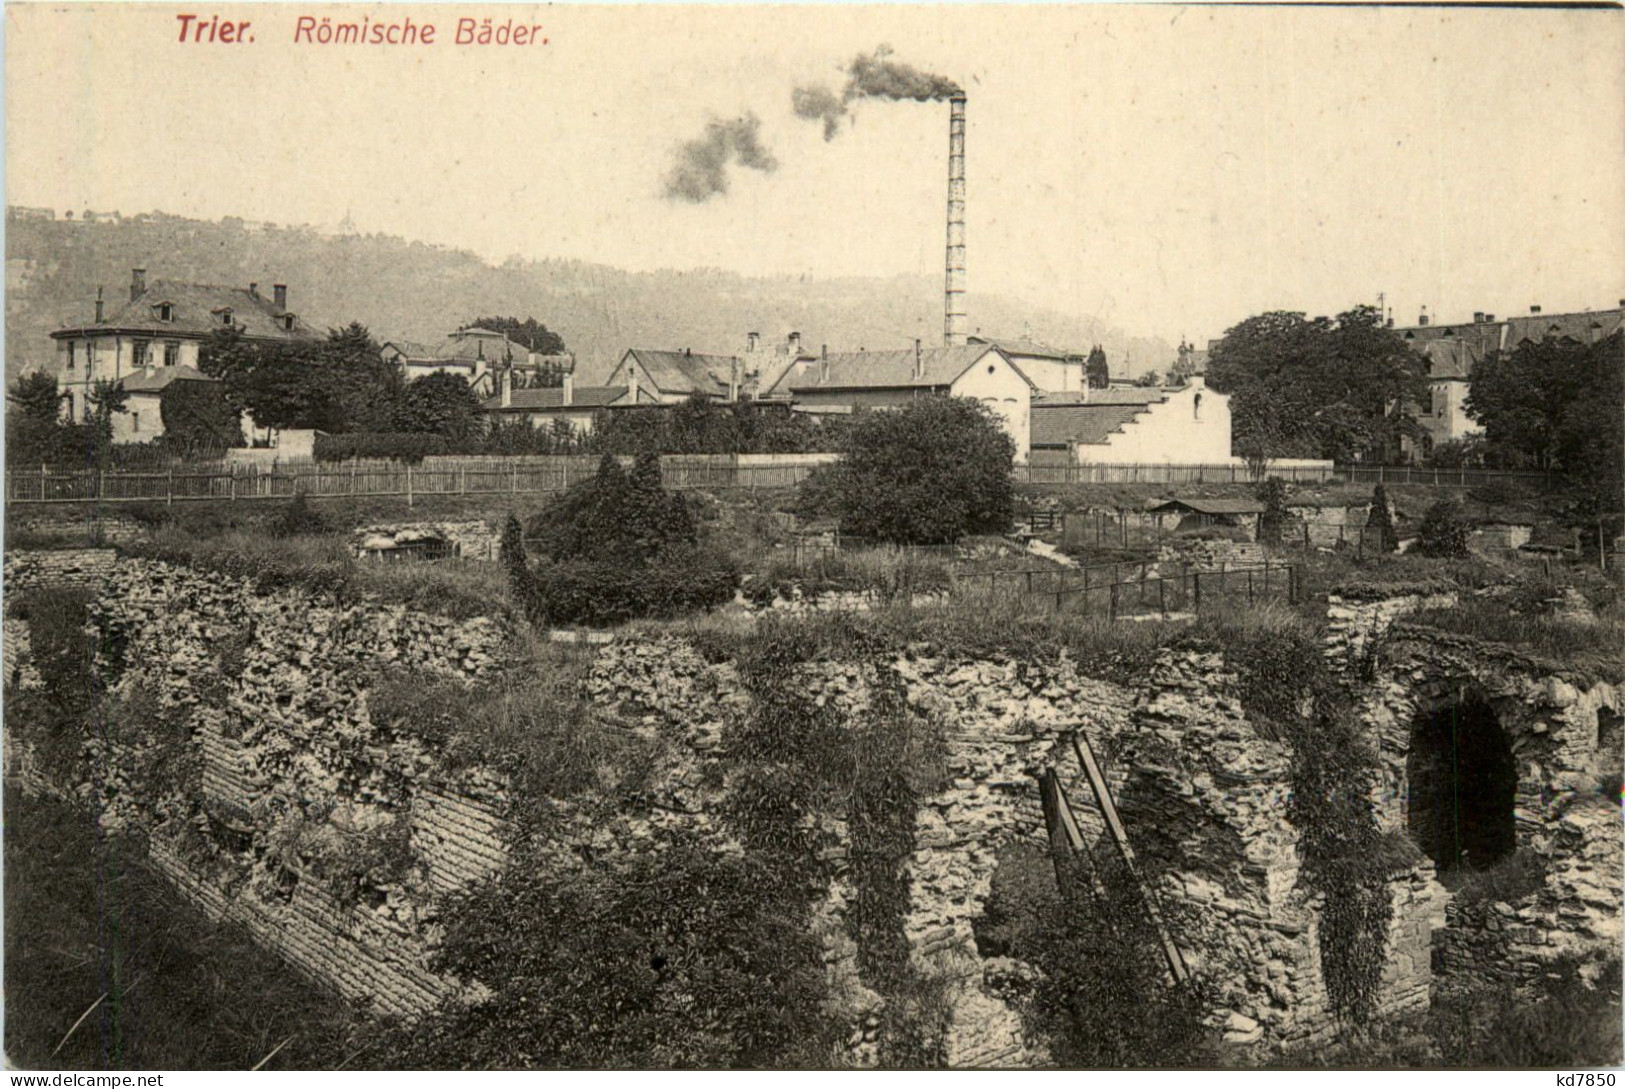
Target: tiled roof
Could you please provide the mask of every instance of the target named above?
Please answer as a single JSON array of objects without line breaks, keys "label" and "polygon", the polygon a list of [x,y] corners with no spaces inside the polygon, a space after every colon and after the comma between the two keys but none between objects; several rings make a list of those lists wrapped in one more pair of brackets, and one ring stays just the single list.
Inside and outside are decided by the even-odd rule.
[{"label": "tiled roof", "polygon": [[160,392],[176,381],[190,381],[213,382],[217,380],[207,376],[192,367],[183,365],[156,367],[151,372],[143,371],[132,374],[122,379],[120,383],[121,388],[130,393],[141,393]]},{"label": "tiled roof", "polygon": [[1166,400],[1167,392],[1159,388],[1137,386],[1048,393],[1034,400],[1034,407],[1049,407],[1087,403],[1095,405],[1146,405]]},{"label": "tiled roof", "polygon": [[630,349],[629,353],[636,359],[661,393],[699,393],[724,396],[728,393],[732,371],[737,361],[740,368],[740,379],[743,380],[743,363],[738,357],[664,350]]},{"label": "tiled roof", "polygon": [[1032,405],[1030,438],[1032,447],[1066,447],[1075,444],[1107,444],[1112,435],[1149,409],[1148,402],[1125,404],[1103,403],[1071,403],[1047,404],[1040,402]]},{"label": "tiled roof", "polygon": [[1015,355],[1062,360],[1083,358],[1080,354],[1054,348],[1028,338],[1006,338],[979,336],[971,336],[967,338],[971,345],[981,344],[997,347],[1009,355]]},{"label": "tiled roof", "polygon": [[390,342],[406,356],[408,362],[453,361],[473,364],[483,359],[487,364],[507,361],[511,357],[516,363],[528,360],[528,348],[501,335],[488,330],[468,329],[451,334],[434,346],[401,341]]},{"label": "tiled roof", "polygon": [[922,349],[919,354],[920,374],[916,374],[916,353],[914,349],[829,353],[826,367],[822,358],[807,369],[805,374],[791,380],[790,390],[827,390],[929,388],[948,386],[989,353],[1002,355],[996,347],[986,344]]},{"label": "tiled roof", "polygon": [[1417,349],[1428,363],[1428,377],[1437,379],[1452,378],[1469,378],[1472,367],[1483,358],[1486,352],[1479,344],[1467,339],[1441,339],[1430,341]]},{"label": "tiled roof", "polygon": [[572,403],[566,407],[563,400],[563,390],[559,387],[551,387],[517,390],[512,391],[510,404],[504,408],[499,395],[483,401],[481,408],[486,411],[527,411],[600,407],[614,403],[626,394],[626,386],[576,386],[573,391]]},{"label": "tiled roof", "polygon": [[1595,342],[1604,339],[1621,328],[1625,317],[1625,310],[1614,309],[1589,312],[1562,314],[1532,314],[1509,319],[1506,346],[1511,348],[1525,341],[1539,342],[1548,336],[1571,339],[1582,344]]},{"label": "tiled roof", "polygon": [[1260,513],[1264,511],[1265,505],[1256,499],[1232,498],[1177,497],[1150,506],[1146,509],[1152,512],[1176,510],[1182,508],[1205,514],[1216,515],[1230,515]]},{"label": "tiled roof", "polygon": [[[295,316],[292,331],[283,327],[284,312],[277,309],[272,299],[245,289],[155,280],[136,298],[106,317],[103,322],[59,330],[51,336],[91,336],[118,332],[148,334],[155,338],[178,337],[202,338],[226,327],[221,318],[229,308],[232,323],[247,337],[274,341],[304,341],[321,339],[322,334]],[[159,317],[161,305],[170,304],[172,320],[162,321]]]}]

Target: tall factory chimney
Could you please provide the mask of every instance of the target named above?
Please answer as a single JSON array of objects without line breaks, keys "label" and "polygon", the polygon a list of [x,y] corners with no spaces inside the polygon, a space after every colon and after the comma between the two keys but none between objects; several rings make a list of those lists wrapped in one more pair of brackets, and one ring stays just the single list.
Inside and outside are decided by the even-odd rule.
[{"label": "tall factory chimney", "polygon": [[949,347],[965,345],[968,341],[968,320],[965,307],[966,272],[965,215],[966,186],[965,177],[965,128],[966,97],[961,94],[950,98],[949,157],[945,283],[945,313],[944,344]]}]

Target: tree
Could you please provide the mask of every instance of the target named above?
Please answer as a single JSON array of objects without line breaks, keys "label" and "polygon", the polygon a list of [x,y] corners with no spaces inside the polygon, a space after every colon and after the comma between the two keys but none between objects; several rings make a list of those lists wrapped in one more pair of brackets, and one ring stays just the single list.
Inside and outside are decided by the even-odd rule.
[{"label": "tree", "polygon": [[[1613,337],[1593,347],[1551,337],[1538,343],[1523,343],[1509,352],[1492,352],[1472,369],[1465,406],[1467,413],[1482,424],[1488,445],[1518,452],[1540,469],[1553,469],[1557,458],[1559,438],[1565,416],[1583,401],[1594,401],[1599,390],[1611,388],[1600,382],[1599,366],[1607,370],[1610,356],[1617,357],[1619,337]],[[1617,402],[1618,389],[1613,389],[1613,397],[1602,400]]]},{"label": "tree", "polygon": [[[530,316],[522,321],[513,317],[479,317],[470,322],[468,327],[479,327],[504,334],[510,340],[540,355],[562,355],[567,353],[565,342],[561,336]],[[559,383],[545,383],[553,386]]]},{"label": "tree", "polygon": [[55,425],[62,420],[62,397],[55,378],[44,372],[32,372],[22,376],[14,382],[7,396],[24,419],[41,424]]},{"label": "tree", "polygon": [[803,499],[836,515],[845,533],[899,543],[928,544],[952,542],[969,533],[1004,533],[1014,512],[1010,475],[1016,446],[997,417],[981,403],[967,398],[932,397],[917,400],[902,409],[871,412],[852,424],[841,462],[818,469],[804,485]]},{"label": "tree", "polygon": [[1141,387],[1156,388],[1161,387],[1161,377],[1158,371],[1153,370],[1147,372],[1139,377],[1136,381],[1136,385]]},{"label": "tree", "polygon": [[1379,484],[1374,489],[1366,531],[1375,531],[1377,538],[1376,547],[1383,552],[1394,552],[1398,550],[1398,536],[1394,523],[1392,509],[1384,486]]},{"label": "tree", "polygon": [[163,425],[162,443],[167,448],[189,455],[244,445],[239,411],[231,402],[223,383],[201,381],[172,381],[160,394],[160,415]]},{"label": "tree", "polygon": [[257,426],[278,429],[311,428],[332,433],[391,430],[402,384],[398,369],[382,360],[378,346],[365,327],[353,322],[342,329],[332,329],[324,342],[263,343],[252,341],[233,330],[218,330],[201,349],[199,368],[205,374],[223,380],[229,401],[252,415]]},{"label": "tree", "polygon": [[1361,306],[1333,318],[1306,319],[1302,313],[1272,312],[1250,318],[1227,331],[1211,352],[1207,373],[1208,385],[1231,396],[1234,449],[1258,463],[1279,457],[1312,457],[1342,460],[1393,456],[1403,438],[1415,436],[1414,407],[1427,398],[1426,364],[1394,330],[1385,327],[1376,308]]},{"label": "tree", "polygon": [[410,381],[403,388],[394,411],[393,426],[396,431],[439,434],[454,439],[464,439],[478,431],[480,422],[480,400],[462,375],[446,373],[433,373]]},{"label": "tree", "polygon": [[1089,388],[1108,388],[1110,384],[1110,374],[1106,355],[1100,345],[1095,345],[1091,350],[1086,360],[1085,367],[1085,374]]}]

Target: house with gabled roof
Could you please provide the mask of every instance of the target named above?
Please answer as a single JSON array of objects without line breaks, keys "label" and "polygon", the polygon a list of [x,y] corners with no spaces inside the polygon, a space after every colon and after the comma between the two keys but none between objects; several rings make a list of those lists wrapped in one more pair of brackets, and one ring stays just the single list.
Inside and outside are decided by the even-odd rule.
[{"label": "house with gabled roof", "polygon": [[1053,347],[1039,342],[1028,336],[1017,338],[994,337],[977,334],[967,337],[969,345],[984,344],[996,347],[1043,392],[1067,392],[1081,390],[1086,383],[1086,356],[1081,353]]},{"label": "house with gabled roof", "polygon": [[114,420],[116,441],[145,441],[163,434],[155,402],[171,381],[212,381],[198,370],[200,347],[218,331],[234,328],[247,341],[269,344],[320,341],[324,336],[289,308],[287,285],[274,284],[270,298],[260,293],[257,282],[241,288],[146,279],[146,269],[133,268],[128,301],[108,314],[103,299],[97,298],[94,321],[58,329],[49,335],[56,343],[58,384],[72,419],[83,419],[89,409],[88,394],[95,381],[105,379],[121,383],[132,395],[132,404],[154,402],[149,408],[134,407]]},{"label": "house with gabled roof", "polygon": [[1029,448],[1030,408],[1040,389],[996,346],[984,343],[924,349],[917,340],[913,349],[825,353],[790,368],[768,394],[787,393],[794,407],[820,412],[841,409],[900,407],[921,396],[969,396],[987,405],[998,416],[1016,444],[1018,462],[1026,463]]},{"label": "house with gabled roof", "polygon": [[593,429],[595,412],[602,409],[629,403],[627,386],[576,386],[573,372],[566,371],[560,387],[514,388],[504,371],[497,376],[498,393],[482,402],[481,409],[490,420],[503,422],[522,421],[534,427],[552,426],[562,421],[578,435],[589,433]]},{"label": "house with gabled roof", "polygon": [[1046,395],[1032,402],[1031,460],[1034,465],[1116,464],[1223,465],[1232,464],[1229,396],[1207,389],[1204,376],[1192,375],[1184,386],[1173,388],[1144,387],[1095,389]]},{"label": "house with gabled roof", "polygon": [[436,373],[461,374],[478,394],[489,397],[498,393],[496,372],[511,367],[515,388],[524,388],[538,384],[543,371],[574,372],[575,360],[571,354],[545,355],[536,353],[500,332],[475,326],[456,329],[434,344],[391,338],[380,346],[381,359],[399,368],[404,378],[410,380]]},{"label": "house with gabled roof", "polygon": [[627,404],[678,404],[696,395],[720,401],[738,401],[743,394],[745,378],[744,364],[739,356],[697,353],[687,349],[680,350],[627,349],[607,379],[606,385],[625,387],[628,391]]}]

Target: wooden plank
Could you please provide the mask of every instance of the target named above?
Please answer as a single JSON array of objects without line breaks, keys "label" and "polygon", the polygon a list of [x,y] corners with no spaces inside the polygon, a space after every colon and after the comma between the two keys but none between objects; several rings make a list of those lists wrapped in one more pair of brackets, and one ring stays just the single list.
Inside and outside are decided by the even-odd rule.
[{"label": "wooden plank", "polygon": [[[1105,779],[1086,737],[1078,730],[1072,734],[1072,746],[1084,770],[1090,786],[1106,822],[1108,831],[1154,925],[1169,969],[1176,983],[1186,982],[1189,974],[1182,957],[1169,932],[1157,906],[1155,896],[1142,879],[1126,833]],[[1064,793],[1059,800],[1066,809]]]}]

